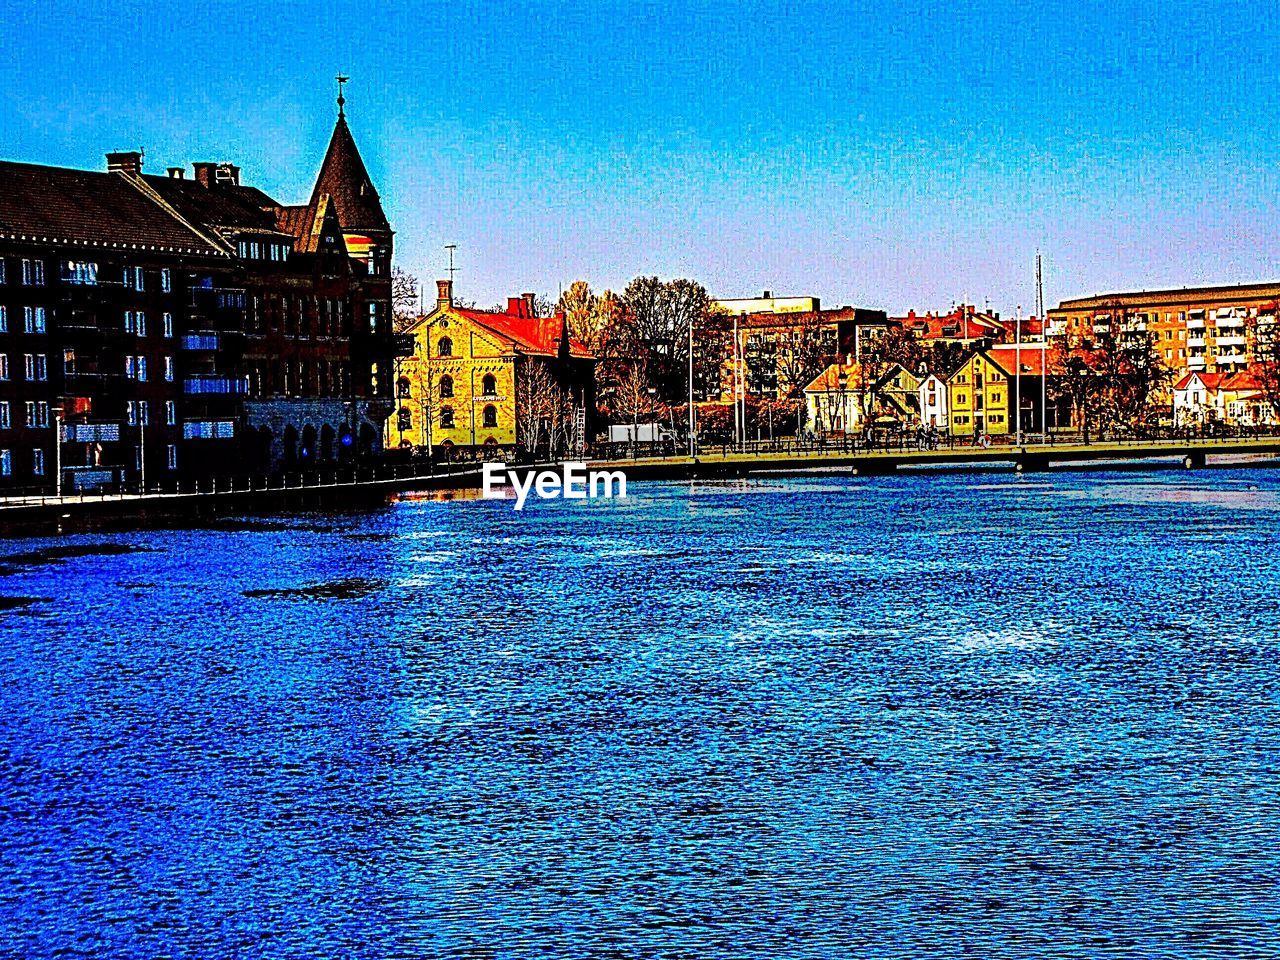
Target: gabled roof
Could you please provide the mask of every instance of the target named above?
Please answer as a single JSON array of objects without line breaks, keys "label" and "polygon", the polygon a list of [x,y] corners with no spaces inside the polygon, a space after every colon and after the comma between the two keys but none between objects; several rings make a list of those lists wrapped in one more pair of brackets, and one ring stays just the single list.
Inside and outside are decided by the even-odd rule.
[{"label": "gabled roof", "polygon": [[1208,390],[1215,391],[1219,390],[1226,375],[1219,373],[1208,373],[1193,371],[1182,377],[1175,386],[1174,390],[1183,390],[1188,389],[1193,379],[1199,379]]},{"label": "gabled roof", "polygon": [[161,251],[226,256],[226,250],[156,202],[144,189],[153,178],[146,178],[141,188],[127,173],[96,172],[0,161],[0,238],[35,240],[41,242],[156,249]]},{"label": "gabled roof", "polygon": [[[507,311],[502,312],[457,308],[452,308],[454,312],[513,342],[525,354],[554,357],[559,355],[562,337],[565,333],[565,319],[563,314],[557,314],[551,317],[538,317],[526,316]],[[569,352],[572,357],[589,359],[593,356],[581,342],[569,339]]]},{"label": "gabled roof", "polygon": [[279,230],[294,237],[294,250],[301,253],[315,253],[320,250],[321,242],[327,231],[334,241],[334,249],[328,252],[347,254],[346,243],[341,230],[331,198],[326,194],[321,196],[315,201],[304,206],[283,206],[274,208],[274,219]]},{"label": "gabled roof", "polygon": [[[443,310],[476,324],[510,343],[519,352],[531,356],[559,357],[562,338],[568,334],[564,313],[548,317],[534,317],[520,298],[512,298],[507,311],[485,310],[447,306]],[[569,338],[569,356],[580,359],[594,359],[594,355],[580,342]],[[430,314],[419,317],[408,330],[413,331],[425,323],[428,318],[439,313],[438,309]]]},{"label": "gabled roof", "polygon": [[340,224],[346,231],[362,231],[366,230],[390,232],[390,227],[382,208],[379,197],[353,139],[344,114],[340,112],[311,197],[311,205],[316,204],[323,193],[330,195],[333,199]]}]

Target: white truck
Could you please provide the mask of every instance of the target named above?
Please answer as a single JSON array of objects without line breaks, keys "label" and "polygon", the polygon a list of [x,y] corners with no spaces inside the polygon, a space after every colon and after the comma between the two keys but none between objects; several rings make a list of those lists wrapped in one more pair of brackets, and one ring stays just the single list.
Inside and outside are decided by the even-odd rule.
[{"label": "white truck", "polygon": [[609,427],[608,439],[610,443],[629,443],[634,442],[642,444],[661,443],[666,443],[674,440],[674,436],[668,427],[660,423],[617,424]]}]

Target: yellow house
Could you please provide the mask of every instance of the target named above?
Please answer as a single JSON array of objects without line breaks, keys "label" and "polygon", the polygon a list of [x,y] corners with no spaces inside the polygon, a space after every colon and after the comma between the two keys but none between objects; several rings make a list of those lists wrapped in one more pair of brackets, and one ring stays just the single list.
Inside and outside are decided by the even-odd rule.
[{"label": "yellow house", "polygon": [[1004,371],[984,353],[978,351],[951,375],[947,382],[951,432],[953,436],[1005,435],[1009,433],[1009,380]]},{"label": "yellow house", "polygon": [[[398,411],[389,423],[390,447],[494,449],[537,446],[540,437],[554,444],[556,435],[569,436],[571,428],[585,434],[587,415],[594,405],[593,359],[580,344],[568,339],[563,316],[544,318],[534,316],[532,293],[509,299],[507,311],[465,309],[452,303],[452,281],[440,280],[436,309],[416,320],[406,331],[414,337],[413,353],[399,362],[396,390]],[[577,410],[583,411],[571,426],[567,421]]]}]

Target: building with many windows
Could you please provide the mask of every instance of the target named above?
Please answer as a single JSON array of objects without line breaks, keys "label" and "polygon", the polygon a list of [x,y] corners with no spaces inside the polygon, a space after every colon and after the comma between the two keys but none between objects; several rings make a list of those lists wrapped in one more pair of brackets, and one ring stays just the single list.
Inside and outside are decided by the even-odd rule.
[{"label": "building with many windows", "polygon": [[437,450],[500,451],[520,447],[529,452],[553,442],[559,450],[581,450],[591,436],[594,407],[594,357],[580,344],[569,337],[564,316],[536,317],[532,294],[509,298],[506,311],[466,309],[453,303],[451,281],[440,280],[436,308],[415,321],[408,330],[414,341],[413,355],[401,361],[396,393],[398,408],[391,428],[394,445]]},{"label": "building with many windows", "polygon": [[145,174],[140,152],[108,153],[105,173],[0,161],[0,489],[53,488],[60,466],[63,490],[146,483],[150,486],[224,473],[274,470],[378,452],[384,419],[391,413],[390,263],[393,238],[353,141],[340,103],[337,125],[309,203],[288,207],[240,181],[240,168],[228,163],[195,163],[190,177],[178,166],[161,176]]},{"label": "building with many windows", "polygon": [[1252,361],[1256,335],[1273,325],[1280,293],[1280,283],[1254,284],[1111,293],[1065,301],[1048,312],[1050,335],[1084,343],[1104,332],[1146,333],[1153,337],[1159,356],[1178,381],[1190,373],[1229,374],[1246,370]]}]

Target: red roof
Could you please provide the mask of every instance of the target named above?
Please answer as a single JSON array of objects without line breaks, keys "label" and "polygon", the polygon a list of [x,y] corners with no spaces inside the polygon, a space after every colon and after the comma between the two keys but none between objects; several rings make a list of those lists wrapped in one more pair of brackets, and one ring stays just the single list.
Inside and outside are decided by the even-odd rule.
[{"label": "red roof", "polygon": [[[534,355],[559,356],[561,338],[565,331],[565,319],[563,314],[557,314],[551,317],[536,317],[531,315],[525,302],[519,298],[510,298],[507,311],[490,311],[453,307],[453,312],[515,343],[523,352]],[[589,360],[593,355],[578,341],[569,339],[570,356]]]},{"label": "red roof", "polygon": [[1247,390],[1252,391],[1257,391],[1262,389],[1251,371],[1239,371],[1226,376],[1219,389],[1237,391]]},{"label": "red roof", "polygon": [[1223,381],[1228,376],[1220,373],[1207,373],[1195,371],[1187,374],[1175,385],[1174,390],[1183,390],[1187,389],[1193,377],[1199,378],[1206,388],[1213,391],[1219,390]]},{"label": "red roof", "polygon": [[1015,345],[1005,344],[988,348],[986,355],[1011,377],[1017,373],[1019,364],[1023,375],[1032,376],[1043,376],[1047,350],[1038,343],[1033,344],[1023,344],[1020,349]]},{"label": "red roof", "polygon": [[[904,317],[890,318],[900,323],[922,340],[943,339],[957,339],[966,340],[989,338],[999,341],[1005,334],[1005,326],[992,316],[975,311],[971,308],[957,308],[944,315],[927,314],[922,316],[911,311]],[[1023,333],[1028,333],[1024,320]]]}]

